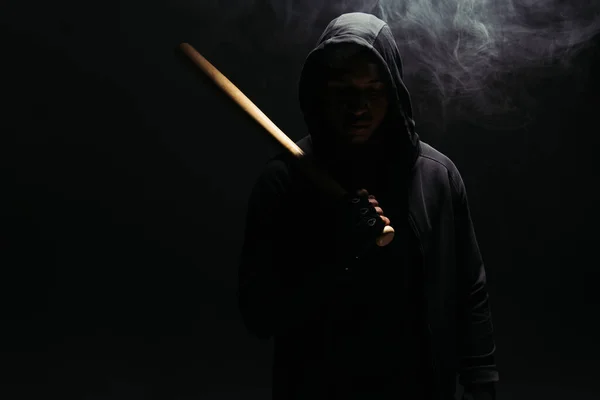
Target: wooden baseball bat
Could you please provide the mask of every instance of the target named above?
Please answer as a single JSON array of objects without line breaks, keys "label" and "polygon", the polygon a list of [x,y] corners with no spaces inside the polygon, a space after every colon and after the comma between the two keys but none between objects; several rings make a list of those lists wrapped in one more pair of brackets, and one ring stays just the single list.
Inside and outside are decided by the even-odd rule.
[{"label": "wooden baseball bat", "polygon": [[[305,170],[315,182],[324,190],[332,195],[341,197],[347,193],[331,176],[308,160],[301,148],[279,129],[255,104],[238,89],[235,85],[200,54],[189,43],[181,43],[179,47],[205,74],[243,109],[251,116],[269,133],[296,158],[303,161],[302,164]],[[387,225],[380,236],[376,240],[377,245],[382,247],[388,245],[393,239],[395,231],[391,226]]]}]

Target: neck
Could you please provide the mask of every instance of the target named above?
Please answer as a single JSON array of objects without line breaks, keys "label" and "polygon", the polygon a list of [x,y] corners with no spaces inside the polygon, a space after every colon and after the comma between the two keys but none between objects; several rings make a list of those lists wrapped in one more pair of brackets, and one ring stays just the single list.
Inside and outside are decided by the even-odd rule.
[{"label": "neck", "polygon": [[381,148],[373,143],[366,143],[358,145],[335,147],[327,156],[326,161],[327,167],[338,181],[349,190],[362,188],[363,187],[369,190],[373,190],[379,176],[382,175],[382,169],[384,158]]}]

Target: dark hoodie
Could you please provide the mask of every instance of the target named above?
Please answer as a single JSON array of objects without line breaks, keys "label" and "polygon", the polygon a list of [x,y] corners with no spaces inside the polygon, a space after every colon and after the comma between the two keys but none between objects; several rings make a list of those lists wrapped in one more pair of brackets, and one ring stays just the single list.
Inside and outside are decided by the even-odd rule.
[{"label": "dark hoodie", "polygon": [[[358,398],[361,394],[371,398],[403,398],[448,399],[454,395],[456,374],[466,386],[496,382],[497,374],[493,359],[495,348],[485,282],[485,272],[473,230],[464,186],[458,170],[449,159],[421,141],[415,131],[409,94],[403,82],[401,58],[391,31],[383,21],[366,13],[343,14],[331,22],[306,60],[300,81],[300,103],[310,134],[297,143],[307,155],[329,171],[348,191],[364,187],[376,196],[397,232],[394,241],[384,248],[375,248],[359,257],[353,254],[340,254],[335,243],[335,228],[329,218],[330,206],[297,166],[291,156],[282,154],[270,160],[254,187],[249,202],[246,232],[239,274],[239,307],[247,328],[261,339],[274,338],[273,399],[299,399]],[[380,64],[389,90],[390,106],[384,123],[374,135],[378,135],[377,145],[366,145],[349,164],[337,157],[318,107],[318,87],[329,52],[341,43],[352,43],[370,52]]]}]

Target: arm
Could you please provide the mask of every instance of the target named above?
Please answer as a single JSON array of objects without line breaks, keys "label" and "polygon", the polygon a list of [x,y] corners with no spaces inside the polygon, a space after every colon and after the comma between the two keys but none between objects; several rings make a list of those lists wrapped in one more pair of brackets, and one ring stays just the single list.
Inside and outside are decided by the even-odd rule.
[{"label": "arm", "polygon": [[318,313],[333,279],[328,268],[322,268],[304,279],[302,273],[298,274],[299,283],[293,288],[285,288],[280,281],[281,268],[292,268],[295,254],[283,254],[281,246],[282,240],[289,240],[287,233],[295,227],[287,225],[283,205],[284,197],[289,186],[289,174],[283,162],[277,161],[270,163],[253,188],[248,204],[245,237],[239,267],[238,306],[247,329],[256,336],[264,340],[299,327]]},{"label": "arm", "polygon": [[495,383],[499,378],[494,358],[495,352],[495,343],[493,337],[493,326],[486,285],[486,273],[476,237],[472,221],[465,186],[460,175],[457,171],[452,180],[454,187],[454,199],[457,265],[459,276],[459,293],[458,342],[458,353],[460,358],[459,381],[465,388],[465,392],[475,399],[495,399]]}]

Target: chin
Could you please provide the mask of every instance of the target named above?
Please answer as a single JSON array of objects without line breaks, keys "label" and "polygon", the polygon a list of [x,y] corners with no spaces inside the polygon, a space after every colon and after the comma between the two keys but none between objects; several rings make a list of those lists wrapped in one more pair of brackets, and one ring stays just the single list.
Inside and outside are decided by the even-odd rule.
[{"label": "chin", "polygon": [[337,136],[338,138],[337,140],[340,145],[345,146],[354,146],[363,144],[367,142],[372,136],[372,131],[370,130],[360,131],[340,130]]},{"label": "chin", "polygon": [[360,144],[365,143],[369,140],[370,136],[371,135],[354,135],[349,138],[349,142],[353,144]]},{"label": "chin", "polygon": [[348,137],[350,142],[355,143],[362,143],[366,142],[372,137],[373,131],[370,129],[367,130],[351,131],[348,132]]}]

